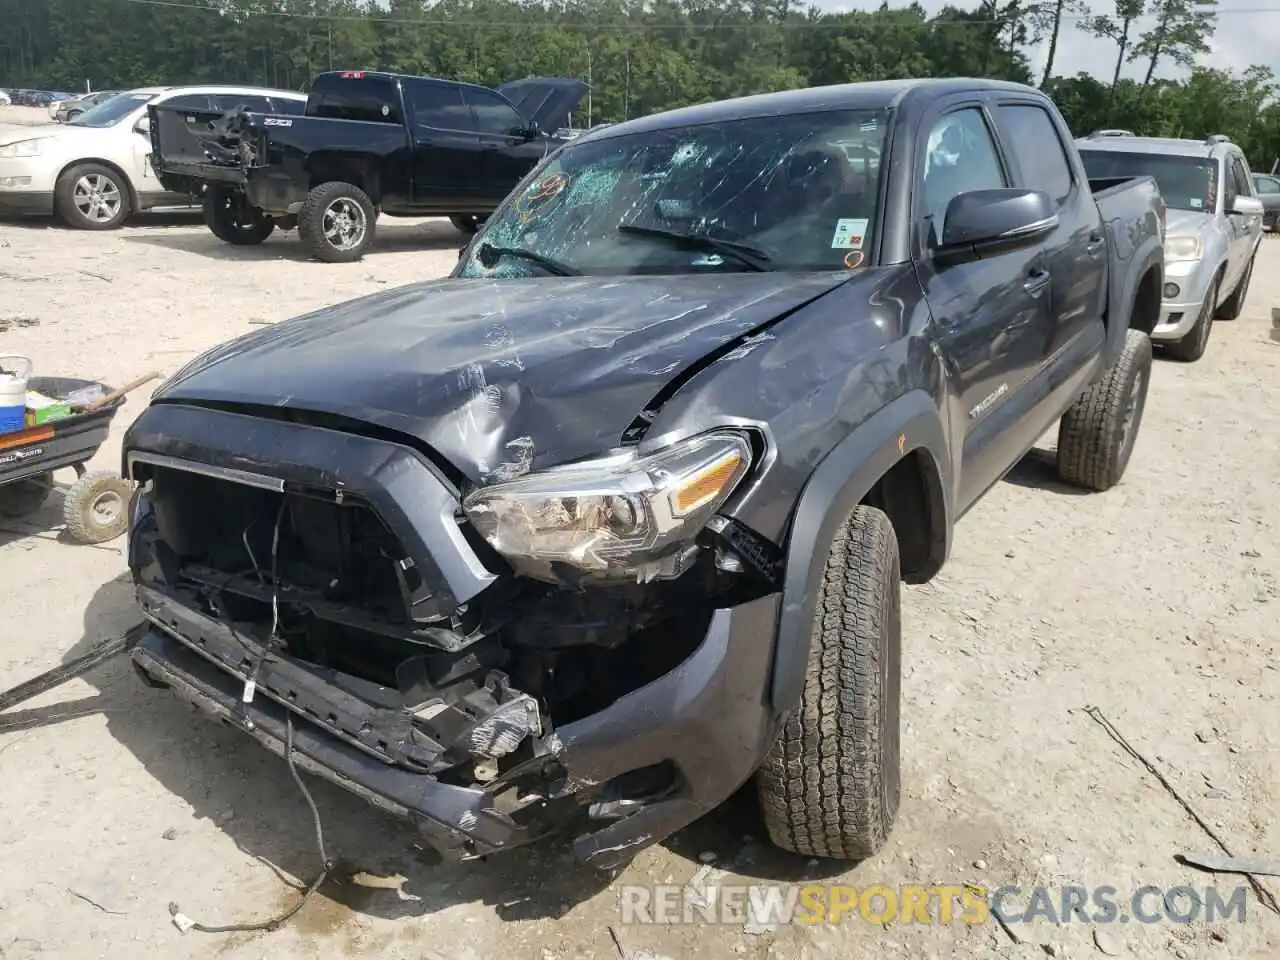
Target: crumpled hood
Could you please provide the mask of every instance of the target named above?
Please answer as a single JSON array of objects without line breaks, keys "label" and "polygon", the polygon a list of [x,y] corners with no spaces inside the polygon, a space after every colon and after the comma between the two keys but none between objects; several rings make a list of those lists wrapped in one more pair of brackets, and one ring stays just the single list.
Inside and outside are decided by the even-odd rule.
[{"label": "crumpled hood", "polygon": [[594,455],[615,448],[631,422],[667,383],[704,356],[845,282],[855,274],[734,274],[616,278],[448,279],[408,286],[335,306],[239,338],[199,356],[155,393],[156,402],[210,402],[266,405],[353,418],[421,439],[476,484]]}]

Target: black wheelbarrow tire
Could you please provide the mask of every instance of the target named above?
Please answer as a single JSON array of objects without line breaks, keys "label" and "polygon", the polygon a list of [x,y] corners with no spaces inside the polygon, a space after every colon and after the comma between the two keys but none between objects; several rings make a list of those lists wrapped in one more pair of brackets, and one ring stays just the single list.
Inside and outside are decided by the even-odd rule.
[{"label": "black wheelbarrow tire", "polygon": [[85,544],[103,543],[122,535],[127,529],[129,517],[129,506],[133,490],[132,483],[111,472],[99,471],[86,474],[78,479],[67,492],[63,507],[63,518],[68,533],[75,541]]},{"label": "black wheelbarrow tire", "polygon": [[0,486],[0,515],[13,518],[26,516],[39,510],[47,500],[53,485],[53,475],[51,471],[37,476],[13,482]]}]

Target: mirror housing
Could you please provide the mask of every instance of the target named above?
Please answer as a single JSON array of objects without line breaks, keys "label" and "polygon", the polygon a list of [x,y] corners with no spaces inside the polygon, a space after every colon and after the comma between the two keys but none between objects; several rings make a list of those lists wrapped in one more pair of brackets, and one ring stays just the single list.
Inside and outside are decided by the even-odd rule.
[{"label": "mirror housing", "polygon": [[150,119],[148,115],[144,113],[133,126],[133,132],[146,136],[150,134]]},{"label": "mirror housing", "polygon": [[1058,228],[1058,217],[1054,200],[1044,191],[1016,188],[999,188],[965,192],[954,197],[948,204],[941,238],[934,250],[935,259],[947,263],[965,262],[993,256],[1035,244]]},{"label": "mirror housing", "polygon": [[1233,214],[1248,216],[1261,216],[1264,212],[1264,207],[1263,202],[1255,197],[1247,196],[1237,196],[1234,201],[1232,209]]}]

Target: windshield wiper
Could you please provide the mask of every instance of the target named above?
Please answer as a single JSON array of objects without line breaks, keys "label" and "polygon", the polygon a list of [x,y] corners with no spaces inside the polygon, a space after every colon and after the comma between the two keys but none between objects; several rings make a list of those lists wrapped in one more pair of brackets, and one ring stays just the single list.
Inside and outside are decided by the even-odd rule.
[{"label": "windshield wiper", "polygon": [[477,251],[478,258],[485,267],[491,269],[501,257],[506,256],[525,260],[538,265],[554,275],[563,276],[574,276],[581,275],[581,271],[554,259],[523,248],[499,246],[483,241]]},{"label": "windshield wiper", "polygon": [[694,249],[709,251],[725,255],[757,271],[772,271],[770,255],[765,251],[752,245],[699,233],[692,233],[669,229],[628,224],[620,224],[617,228],[619,233],[667,240],[675,244]]}]

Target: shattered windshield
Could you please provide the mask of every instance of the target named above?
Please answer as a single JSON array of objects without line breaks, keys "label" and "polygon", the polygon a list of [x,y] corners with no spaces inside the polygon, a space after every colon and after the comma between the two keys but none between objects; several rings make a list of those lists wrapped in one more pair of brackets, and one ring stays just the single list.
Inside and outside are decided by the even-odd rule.
[{"label": "shattered windshield", "polygon": [[764,117],[630,134],[568,145],[528,177],[489,220],[454,275],[465,277],[528,277],[555,274],[621,275],[711,272],[844,270],[862,265],[876,226],[885,125],[884,112],[860,110]]}]

